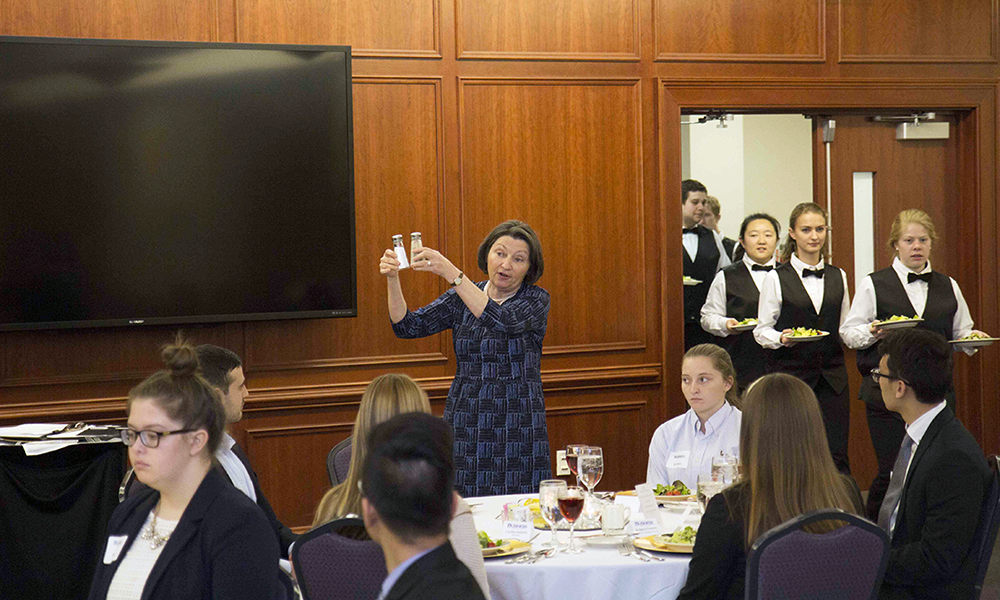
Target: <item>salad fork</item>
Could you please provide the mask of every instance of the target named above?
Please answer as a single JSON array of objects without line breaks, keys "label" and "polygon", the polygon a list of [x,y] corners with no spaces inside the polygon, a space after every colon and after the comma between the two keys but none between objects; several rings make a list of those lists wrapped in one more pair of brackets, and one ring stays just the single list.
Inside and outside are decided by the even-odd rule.
[{"label": "salad fork", "polygon": [[619,553],[623,556],[632,556],[644,562],[650,562],[649,558],[634,551],[634,545],[630,551],[631,541],[629,538],[625,538],[619,543],[618,547]]},{"label": "salad fork", "polygon": [[655,555],[644,550],[637,549],[632,538],[627,537],[623,540],[623,544],[630,553],[633,553],[639,556],[643,556],[660,562],[665,562],[663,558]]}]

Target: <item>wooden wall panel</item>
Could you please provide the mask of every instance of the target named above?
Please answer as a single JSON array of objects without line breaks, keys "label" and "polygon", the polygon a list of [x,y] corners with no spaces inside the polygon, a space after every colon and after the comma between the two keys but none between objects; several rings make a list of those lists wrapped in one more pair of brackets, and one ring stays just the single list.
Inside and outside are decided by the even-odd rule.
[{"label": "wooden wall panel", "polygon": [[[386,280],[378,271],[378,260],[391,243],[392,234],[402,234],[408,253],[410,231],[422,231],[424,245],[437,248],[443,241],[443,152],[440,78],[355,78],[354,90],[355,212],[357,255],[358,318],[263,322],[248,328],[245,360],[250,371],[420,360],[443,360],[448,343],[446,335],[414,340],[399,340],[393,335],[388,318]],[[440,278],[404,270],[400,275],[408,303],[412,309],[425,305],[443,292],[445,284]]]},{"label": "wooden wall panel", "polygon": [[639,60],[640,7],[637,0],[456,0],[456,33],[459,59],[480,59],[487,58],[569,60]]},{"label": "wooden wall panel", "polygon": [[965,0],[958,2],[947,0],[839,0],[840,62],[996,62],[997,18],[997,0]]},{"label": "wooden wall panel", "polygon": [[759,61],[782,62],[821,62],[825,60],[825,8],[822,0],[654,0],[654,13],[656,60],[683,61]]},{"label": "wooden wall panel", "polygon": [[236,40],[242,42],[351,45],[353,56],[418,57],[440,57],[439,14],[439,0],[294,0],[235,0],[236,12]]},{"label": "wooden wall panel", "polygon": [[464,264],[474,264],[478,238],[504,219],[517,218],[529,223],[537,232],[549,257],[541,284],[553,297],[545,343],[545,352],[605,350],[612,348],[642,348],[645,344],[645,271],[643,243],[643,204],[640,87],[638,80],[462,80],[460,94],[461,170]]},{"label": "wooden wall panel", "polygon": [[7,35],[165,40],[204,41],[219,41],[218,28],[219,0],[163,0],[151,1],[119,0],[4,0],[0,5],[0,34]]}]

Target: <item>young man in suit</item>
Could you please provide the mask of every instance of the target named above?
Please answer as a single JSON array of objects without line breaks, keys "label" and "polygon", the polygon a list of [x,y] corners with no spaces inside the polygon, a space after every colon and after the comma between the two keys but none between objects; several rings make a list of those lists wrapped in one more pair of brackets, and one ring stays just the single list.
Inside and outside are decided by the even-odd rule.
[{"label": "young man in suit", "polygon": [[228,432],[229,426],[241,420],[244,402],[249,394],[240,358],[234,353],[218,346],[203,344],[196,348],[203,377],[221,392],[227,423],[227,430],[216,453],[216,459],[233,485],[243,492],[259,506],[275,531],[283,557],[289,557],[291,544],[299,537],[280,522],[260,488],[257,476],[250,464],[248,457]]},{"label": "young man in suit", "polygon": [[363,520],[370,537],[382,547],[388,573],[378,600],[483,600],[484,596],[471,572],[456,556],[448,538],[453,508],[454,468],[451,431],[442,419],[423,413],[405,413],[397,416],[375,427],[369,439],[368,453],[363,466],[361,483]]},{"label": "young man in suit", "polygon": [[702,343],[712,343],[712,336],[703,330],[700,323],[700,314],[712,282],[717,272],[731,263],[725,250],[720,235],[699,223],[704,214],[707,191],[704,185],[697,181],[691,179],[682,181],[683,261],[683,275],[701,283],[684,284],[685,350]]},{"label": "young man in suit", "polygon": [[880,598],[972,598],[979,553],[975,542],[992,475],[978,444],[947,406],[944,397],[951,385],[952,350],[940,333],[914,328],[891,333],[881,342],[879,368],[871,373],[877,381],[886,407],[900,414],[906,424],[906,433],[892,472],[888,489],[877,522],[890,534],[891,548]]}]

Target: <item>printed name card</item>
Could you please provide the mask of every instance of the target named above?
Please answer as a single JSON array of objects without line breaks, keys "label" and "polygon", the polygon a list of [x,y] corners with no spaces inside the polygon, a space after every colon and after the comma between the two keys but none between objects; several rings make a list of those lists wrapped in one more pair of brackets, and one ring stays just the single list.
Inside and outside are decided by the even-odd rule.
[{"label": "printed name card", "polygon": [[657,519],[639,519],[638,518],[630,520],[630,526],[631,534],[637,536],[641,536],[656,535],[660,533],[660,528]]},{"label": "printed name card", "polygon": [[[640,510],[646,518],[654,521],[656,526],[656,534],[661,533],[663,528],[659,508],[655,497],[653,493],[653,486],[647,483],[636,485],[636,491],[640,505]],[[632,523],[636,523],[635,518]]]},{"label": "printed name card", "polygon": [[687,469],[689,464],[690,451],[679,451],[671,453],[671,454],[668,460],[667,469]]},{"label": "printed name card", "polygon": [[533,522],[503,521],[502,526],[501,539],[515,539],[526,542],[533,536]]},{"label": "printed name card", "polygon": [[128,539],[127,535],[121,536],[109,536],[103,560],[104,564],[110,564],[116,561],[120,555],[122,550]]}]

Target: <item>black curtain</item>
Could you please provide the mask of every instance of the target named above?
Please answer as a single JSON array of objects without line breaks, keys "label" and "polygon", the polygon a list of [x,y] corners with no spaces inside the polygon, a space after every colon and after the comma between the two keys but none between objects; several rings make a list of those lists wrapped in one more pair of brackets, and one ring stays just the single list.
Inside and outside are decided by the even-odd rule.
[{"label": "black curtain", "polygon": [[22,448],[9,446],[0,447],[0,598],[52,600],[86,599],[97,562],[106,536],[109,519],[118,504],[117,491],[125,470],[124,445],[116,443],[80,444],[37,456],[26,456]]}]

